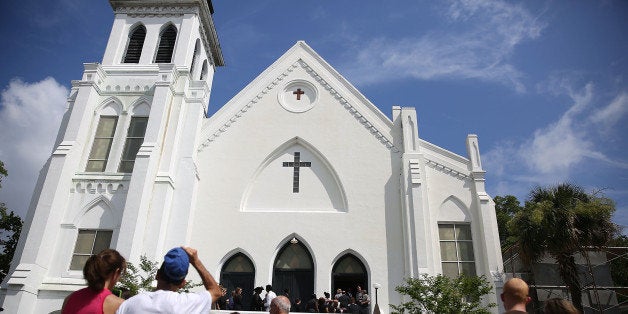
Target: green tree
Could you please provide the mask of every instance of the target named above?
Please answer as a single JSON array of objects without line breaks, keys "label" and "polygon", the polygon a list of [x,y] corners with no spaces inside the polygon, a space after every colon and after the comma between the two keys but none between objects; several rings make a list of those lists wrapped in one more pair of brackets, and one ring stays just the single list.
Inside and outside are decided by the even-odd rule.
[{"label": "green tree", "polygon": [[[114,293],[121,297],[127,298],[142,292],[153,291],[157,288],[153,285],[160,263],[151,261],[143,254],[140,258],[140,262],[137,266],[130,262],[127,262],[127,268],[116,285]],[[196,284],[190,279],[178,292],[189,292],[192,288],[203,285],[201,284]]]},{"label": "green tree", "polygon": [[558,266],[560,276],[568,288],[571,295],[573,304],[582,311],[581,287],[574,255],[579,253],[585,256],[591,248],[602,248],[616,235],[618,227],[610,221],[615,208],[614,203],[609,199],[588,194],[580,187],[572,184],[565,183],[546,188],[538,187],[532,190],[523,210],[517,213],[508,224],[509,231],[517,240],[520,256],[524,264],[528,266],[546,256],[554,258]]},{"label": "green tree", "polygon": [[[13,258],[16,249],[23,223],[22,219],[7,209],[4,203],[0,202],[0,246],[1,250],[0,255],[0,281],[4,280],[4,277],[8,274],[11,262]],[[0,161],[0,189],[1,185],[2,179],[8,175],[8,173],[2,161]]]},{"label": "green tree", "polygon": [[493,291],[491,286],[484,276],[479,277],[462,275],[456,278],[451,278],[440,274],[435,276],[431,276],[423,273],[419,278],[407,278],[405,284],[395,288],[396,291],[405,296],[409,297],[410,300],[399,305],[391,305],[393,312],[401,314],[406,313],[422,313],[426,311],[430,313],[443,313],[447,314],[470,313],[491,313],[489,309],[496,306],[493,302],[485,306],[482,303],[482,297],[489,294]]},{"label": "green tree", "polygon": [[158,262],[151,262],[144,254],[140,258],[140,262],[137,266],[130,262],[127,262],[127,266],[126,270],[122,275],[119,281],[116,285],[117,289],[122,292],[126,292],[130,296],[135,295],[140,292],[152,291],[156,288],[152,285],[158,269]]},{"label": "green tree", "polygon": [[509,231],[507,227],[508,222],[520,211],[524,208],[520,204],[520,202],[515,196],[511,195],[507,195],[505,196],[496,196],[494,199],[495,204],[496,214],[500,238],[501,248],[503,252],[510,247],[516,243],[516,239]]}]

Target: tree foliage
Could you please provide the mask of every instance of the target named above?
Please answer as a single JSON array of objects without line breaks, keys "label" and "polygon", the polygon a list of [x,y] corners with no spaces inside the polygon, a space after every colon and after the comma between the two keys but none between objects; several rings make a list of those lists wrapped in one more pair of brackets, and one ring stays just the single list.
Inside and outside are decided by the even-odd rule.
[{"label": "tree foliage", "polygon": [[516,238],[509,231],[507,226],[509,221],[519,212],[523,209],[518,199],[512,195],[507,195],[505,196],[497,196],[493,199],[495,203],[496,215],[500,238],[501,248],[503,252],[516,243]]},{"label": "tree foliage", "polygon": [[[23,220],[13,212],[7,209],[4,203],[0,202],[0,277],[0,281],[4,280],[4,277],[8,274],[11,262],[13,258],[18,242],[23,223]],[[8,173],[2,161],[0,161],[0,187],[3,178],[8,175]]]},{"label": "tree foliage", "polygon": [[156,288],[153,284],[158,268],[158,262],[152,262],[143,254],[140,258],[140,262],[137,266],[130,262],[127,262],[127,266],[126,270],[122,275],[119,281],[116,285],[116,288],[127,293],[130,296],[135,295],[141,292],[152,291]]},{"label": "tree foliage", "polygon": [[418,278],[407,278],[405,284],[395,288],[396,291],[410,299],[399,305],[391,305],[393,312],[401,314],[406,313],[422,313],[426,311],[430,313],[444,313],[448,314],[469,313],[491,313],[490,308],[497,305],[493,303],[483,306],[482,297],[489,294],[493,291],[491,286],[484,276],[479,277],[462,275],[456,278],[450,278],[440,274],[435,276],[431,276],[427,274],[423,274]]},{"label": "tree foliage", "polygon": [[[154,291],[157,287],[154,285],[157,272],[159,268],[159,262],[154,262],[150,260],[143,254],[140,258],[140,262],[137,266],[130,262],[127,262],[127,269],[122,275],[115,287],[115,293],[121,297],[127,298],[142,292]],[[203,285],[201,284],[196,284],[190,280],[178,291],[181,292],[189,292],[192,288]]]},{"label": "tree foliage", "polygon": [[614,203],[609,199],[588,194],[580,187],[566,183],[546,188],[537,187],[531,191],[529,198],[522,210],[518,212],[508,224],[508,230],[515,238],[518,244],[519,254],[524,264],[529,265],[548,255],[556,260],[559,270],[559,274],[569,289],[574,305],[582,311],[581,287],[574,255],[578,253],[586,255],[591,248],[600,248],[608,244],[617,233],[618,227],[610,220],[615,209]]}]

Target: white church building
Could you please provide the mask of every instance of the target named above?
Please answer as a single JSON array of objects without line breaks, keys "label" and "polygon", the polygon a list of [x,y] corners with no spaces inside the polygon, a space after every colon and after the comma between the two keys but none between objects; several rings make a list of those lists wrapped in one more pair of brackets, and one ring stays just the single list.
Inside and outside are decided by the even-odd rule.
[{"label": "white church building", "polygon": [[[82,79],[72,82],[68,105],[54,149],[39,177],[11,270],[1,286],[0,304],[8,313],[48,313],[59,310],[66,295],[85,286],[81,267],[90,255],[110,246],[136,264],[142,255],[159,262],[168,249],[182,245],[195,247],[208,270],[228,288],[243,287],[247,299],[254,287],[272,284],[278,294],[288,288],[290,295],[307,301],[312,293],[319,295],[340,288],[351,292],[357,284],[367,289],[374,306],[376,285],[379,305],[383,313],[390,313],[389,305],[403,301],[395,289],[405,278],[428,274],[484,274],[496,289],[486,302],[497,302],[502,283],[502,261],[494,204],[486,191],[477,135],[466,137],[467,156],[460,156],[421,139],[415,108],[392,106],[390,116],[383,113],[310,47],[300,40],[214,114],[207,118],[214,70],[225,64],[212,18],[211,0],[110,0],[115,18],[102,63],[86,63]],[[189,272],[193,281],[200,282],[195,271]]]}]

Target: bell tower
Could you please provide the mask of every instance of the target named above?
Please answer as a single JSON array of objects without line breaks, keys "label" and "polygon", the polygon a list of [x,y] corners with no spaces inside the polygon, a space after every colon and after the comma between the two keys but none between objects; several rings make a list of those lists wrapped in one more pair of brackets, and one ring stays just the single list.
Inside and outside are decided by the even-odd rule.
[{"label": "bell tower", "polygon": [[10,272],[0,288],[1,306],[10,313],[47,313],[60,309],[66,295],[85,286],[81,268],[89,256],[109,247],[117,250],[130,261],[137,263],[141,254],[158,261],[167,248],[185,244],[189,238],[193,202],[199,181],[195,149],[202,122],[207,112],[214,72],[224,62],[212,16],[213,8],[211,0],[109,0],[115,15],[111,32],[101,63],[85,63],[82,79],[73,81],[68,101],[68,107],[61,125],[54,150],[41,171]]}]

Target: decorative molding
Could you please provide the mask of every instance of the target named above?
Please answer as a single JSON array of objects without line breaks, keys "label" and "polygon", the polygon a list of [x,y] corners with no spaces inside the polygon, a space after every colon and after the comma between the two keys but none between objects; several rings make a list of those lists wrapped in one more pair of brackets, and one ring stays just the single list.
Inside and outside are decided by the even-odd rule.
[{"label": "decorative molding", "polygon": [[55,156],[64,156],[68,154],[71,150],[76,142],[74,141],[62,141],[57,147],[55,150],[52,155]]},{"label": "decorative molding", "polygon": [[114,194],[128,191],[127,182],[117,182],[110,179],[87,179],[83,180],[79,179],[73,179],[73,186],[70,190],[70,193],[89,194]]},{"label": "decorative molding", "polygon": [[465,179],[469,178],[469,175],[458,171],[451,168],[435,161],[428,158],[426,158],[426,164],[432,168],[439,171],[461,179]]},{"label": "decorative molding", "polygon": [[352,105],[343,97],[326,81],[301,59],[291,65],[275,79],[265,87],[238,111],[204,141],[199,147],[198,152],[202,151],[206,147],[224,133],[227,129],[247,112],[251,107],[259,102],[265,95],[269,93],[276,87],[292,72],[299,66],[306,70],[308,74],[324,87],[323,88],[333,95],[346,110],[360,123],[383,144],[393,152],[398,153],[401,151],[364,116]]},{"label": "decorative molding", "polygon": [[127,191],[128,185],[131,178],[131,174],[123,173],[78,173],[72,180],[73,185],[69,192],[73,193],[108,194],[123,193]]},{"label": "decorative molding", "polygon": [[409,160],[409,169],[411,181],[412,184],[415,185],[421,184],[420,169],[420,160],[418,159],[413,158]]},{"label": "decorative molding", "polygon": [[193,6],[178,7],[174,6],[127,6],[123,7],[118,7],[115,9],[115,13],[120,14],[126,14],[131,17],[143,18],[148,17],[167,17],[182,16],[187,13],[192,14],[199,14],[198,8]]}]

